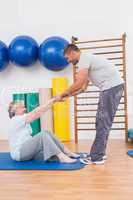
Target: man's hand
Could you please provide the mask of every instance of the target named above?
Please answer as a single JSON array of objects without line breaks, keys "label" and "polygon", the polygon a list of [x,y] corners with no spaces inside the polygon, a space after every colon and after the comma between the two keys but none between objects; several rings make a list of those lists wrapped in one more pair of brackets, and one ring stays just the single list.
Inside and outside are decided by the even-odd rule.
[{"label": "man's hand", "polygon": [[89,82],[88,77],[88,69],[86,68],[82,69],[81,69],[76,76],[76,80],[65,92],[61,94],[56,96],[55,99],[56,97],[56,102],[60,102],[64,101],[69,97],[76,95],[84,91],[87,87]]}]

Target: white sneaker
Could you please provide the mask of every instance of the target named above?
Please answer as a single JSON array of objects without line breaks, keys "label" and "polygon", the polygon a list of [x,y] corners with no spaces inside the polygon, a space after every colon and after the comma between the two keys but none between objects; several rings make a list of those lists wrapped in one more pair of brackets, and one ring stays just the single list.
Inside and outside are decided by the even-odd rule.
[{"label": "white sneaker", "polygon": [[[101,158],[104,160],[107,160],[107,155],[105,155]],[[91,158],[89,154],[88,155],[86,158],[91,160]]]},{"label": "white sneaker", "polygon": [[82,159],[79,159],[81,163],[88,165],[94,164],[99,165],[103,165],[105,162],[105,160],[101,159],[103,160],[96,161],[92,161],[89,159],[88,158],[86,159],[82,158],[84,159],[80,158]]},{"label": "white sneaker", "polygon": [[105,163],[105,160],[103,159],[99,161],[90,161],[93,163],[91,164],[102,165]]}]

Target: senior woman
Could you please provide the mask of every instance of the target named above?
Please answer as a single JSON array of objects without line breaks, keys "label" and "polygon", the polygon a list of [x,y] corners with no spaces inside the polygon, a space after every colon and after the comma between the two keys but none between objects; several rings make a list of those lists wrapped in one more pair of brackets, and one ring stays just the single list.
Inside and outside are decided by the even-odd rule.
[{"label": "senior woman", "polygon": [[62,163],[73,163],[77,161],[78,155],[72,152],[63,145],[55,136],[55,135],[48,131],[42,131],[37,134],[38,135],[32,136],[32,130],[30,124],[32,122],[37,119],[45,112],[56,102],[55,98],[54,98],[50,100],[49,100],[47,104],[39,106],[32,111],[28,113],[26,113],[26,109],[24,103],[22,102],[11,102],[8,110],[10,119],[9,130],[9,138],[10,154],[13,160],[20,161],[24,161],[34,159],[42,160],[46,161],[54,157],[55,157]]}]

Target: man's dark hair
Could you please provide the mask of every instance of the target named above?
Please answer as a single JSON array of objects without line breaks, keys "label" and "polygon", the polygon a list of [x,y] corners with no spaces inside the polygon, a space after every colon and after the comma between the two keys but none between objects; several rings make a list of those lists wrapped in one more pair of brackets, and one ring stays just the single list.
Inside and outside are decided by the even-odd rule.
[{"label": "man's dark hair", "polygon": [[72,51],[79,51],[80,49],[74,44],[68,44],[64,50],[64,55],[71,52]]}]

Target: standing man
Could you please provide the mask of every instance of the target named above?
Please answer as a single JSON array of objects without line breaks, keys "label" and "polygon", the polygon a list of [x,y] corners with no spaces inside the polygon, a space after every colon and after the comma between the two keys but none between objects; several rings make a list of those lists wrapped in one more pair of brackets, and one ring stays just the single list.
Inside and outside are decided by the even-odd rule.
[{"label": "standing man", "polygon": [[60,95],[56,97],[58,102],[66,98],[75,95],[81,92],[86,89],[89,82],[90,81],[96,86],[100,89],[100,93],[97,113],[96,116],[96,136],[89,155],[87,159],[82,159],[81,161],[87,164],[104,164],[105,160],[106,152],[106,147],[110,130],[119,104],[123,93],[124,85],[123,80],[120,76],[119,72],[115,68],[111,62],[107,59],[101,56],[97,56],[92,54],[86,53],[82,53],[77,46],[73,44],[69,44],[64,51],[64,55],[68,62],[74,65],[78,65],[80,69],[76,76],[76,80],[65,92]]}]

